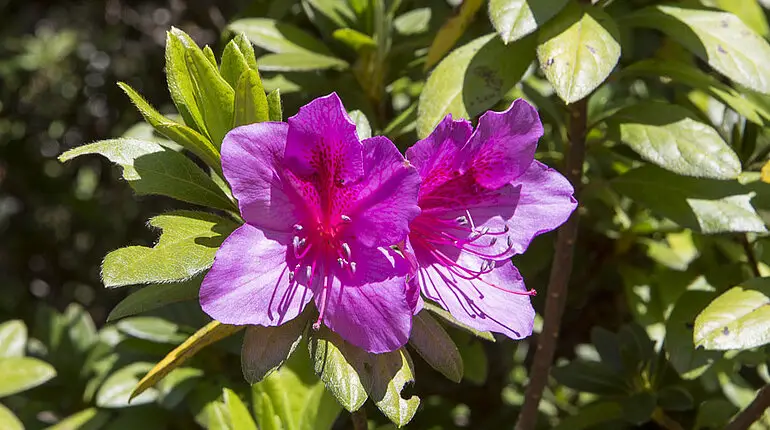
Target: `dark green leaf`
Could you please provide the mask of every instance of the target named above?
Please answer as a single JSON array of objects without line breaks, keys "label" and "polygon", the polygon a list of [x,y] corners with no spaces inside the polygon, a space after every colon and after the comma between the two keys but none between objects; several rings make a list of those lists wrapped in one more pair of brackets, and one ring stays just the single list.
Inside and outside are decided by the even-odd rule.
[{"label": "dark green leaf", "polygon": [[274,327],[252,326],[247,327],[243,341],[241,356],[241,365],[244,377],[250,384],[257,383],[277,369],[289,358],[299,344],[308,323],[308,313],[304,313],[296,318],[279,326]]},{"label": "dark green leaf", "polygon": [[480,338],[491,342],[495,342],[495,339],[492,333],[488,332],[479,331],[460,322],[453,317],[449,312],[434,304],[426,301],[423,307],[434,315],[439,317],[445,322],[449,323],[450,325],[463,330]]},{"label": "dark green leaf", "polygon": [[665,410],[680,411],[685,411],[693,409],[694,405],[694,401],[693,397],[688,390],[680,386],[668,386],[658,392],[658,405]]},{"label": "dark green leaf", "polygon": [[651,420],[650,419],[656,406],[657,399],[654,393],[647,392],[639,392],[641,393],[636,393],[624,399],[620,402],[623,410],[623,418],[628,422],[637,425],[641,425]]},{"label": "dark green leaf", "polygon": [[678,299],[666,323],[664,346],[672,366],[683,379],[693,379],[702,375],[709,367],[715,361],[720,357],[721,353],[696,349],[693,339],[693,329],[696,316],[714,297],[714,293],[703,291],[686,291]]},{"label": "dark green leaf", "polygon": [[623,418],[623,410],[620,404],[608,401],[593,403],[583,407],[574,415],[564,418],[553,430],[580,430],[592,428],[596,425],[610,421],[619,420]]},{"label": "dark green leaf", "polygon": [[620,374],[624,369],[620,351],[620,346],[617,335],[601,327],[596,326],[591,329],[591,341],[594,345],[601,359],[601,362]]},{"label": "dark green leaf", "polygon": [[575,360],[566,365],[554,368],[552,372],[553,377],[560,383],[577,390],[598,394],[609,395],[616,395],[625,393],[628,389],[626,382],[621,376],[606,366],[600,363]]},{"label": "dark green leaf", "polygon": [[459,383],[463,376],[463,362],[459,351],[451,338],[436,320],[432,318],[427,310],[423,310],[414,317],[412,331],[409,342],[425,361],[435,369],[451,380]]},{"label": "dark green leaf", "polygon": [[198,299],[198,294],[202,279],[198,277],[181,283],[162,283],[149,285],[131,294],[119,303],[110,313],[107,319],[108,322],[129,316],[145,312],[162,307],[169,304],[184,301]]},{"label": "dark green leaf", "polygon": [[219,148],[226,133],[233,127],[234,91],[219,73],[216,66],[212,64],[201,51],[192,49],[186,51],[186,62],[196,88],[196,99],[201,109],[204,122],[214,145]]},{"label": "dark green leaf", "polygon": [[0,375],[4,375],[0,380],[0,397],[3,397],[24,391],[42,384],[56,376],[56,370],[49,364],[38,359],[29,357],[6,357],[0,359]]},{"label": "dark green leaf", "polygon": [[105,286],[112,287],[158,282],[166,282],[186,280],[211,267],[217,249],[224,239],[237,227],[235,223],[212,214],[188,211],[177,211],[155,217],[150,220],[150,225],[163,230],[158,243],[152,248],[140,246],[132,246],[116,250],[106,256],[102,268],[102,276]]},{"label": "dark green leaf", "polygon": [[260,122],[269,121],[269,108],[268,101],[259,74],[256,70],[246,70],[240,77],[236,86],[235,97],[234,127]]},{"label": "dark green leaf", "polygon": [[533,32],[550,20],[555,15],[567,4],[569,0],[489,0],[489,17],[492,24],[505,43],[513,42]]},{"label": "dark green leaf", "polygon": [[468,381],[477,385],[482,385],[486,382],[488,374],[488,359],[483,344],[476,338],[467,332],[463,331],[450,329],[449,333],[460,354],[463,365],[463,378]]}]

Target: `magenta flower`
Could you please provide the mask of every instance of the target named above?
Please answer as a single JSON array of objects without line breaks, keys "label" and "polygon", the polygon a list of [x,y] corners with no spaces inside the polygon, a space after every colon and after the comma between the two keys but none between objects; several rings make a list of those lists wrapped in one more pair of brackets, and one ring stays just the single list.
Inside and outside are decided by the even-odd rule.
[{"label": "magenta flower", "polygon": [[373,353],[392,351],[404,345],[410,335],[414,293],[408,290],[404,279],[410,267],[401,256],[389,247],[406,239],[409,224],[418,214],[417,198],[420,177],[387,138],[375,137],[359,141],[354,125],[335,93],[315,100],[303,107],[287,123],[266,122],[239,127],[227,134],[222,145],[222,161],[224,174],[238,200],[241,214],[246,223],[231,234],[222,244],[200,290],[202,309],[213,318],[226,324],[276,326],[297,317],[312,298],[318,311],[315,329],[324,324],[354,345]]},{"label": "magenta flower", "polygon": [[407,151],[407,158],[418,170],[422,179],[418,203],[423,212],[410,225],[409,241],[415,257],[417,269],[413,281],[420,285],[423,296],[438,303],[460,321],[479,330],[498,332],[515,339],[530,336],[535,315],[529,297],[535,291],[527,291],[521,276],[510,260],[511,256],[525,251],[534,236],[554,229],[565,222],[576,206],[571,184],[560,174],[534,159],[537,142],[544,132],[536,110],[523,100],[516,100],[506,112],[488,112],[481,116],[476,130],[465,120],[453,121],[449,114],[428,137],[418,142]]}]

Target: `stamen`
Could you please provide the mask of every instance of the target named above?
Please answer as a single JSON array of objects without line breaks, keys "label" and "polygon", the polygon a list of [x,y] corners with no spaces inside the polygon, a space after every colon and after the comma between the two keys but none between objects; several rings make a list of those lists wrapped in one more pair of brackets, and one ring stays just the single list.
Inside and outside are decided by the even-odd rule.
[{"label": "stamen", "polygon": [[316,321],[312,326],[315,331],[319,330],[322,323],[323,318],[325,311],[327,301],[328,291],[328,276],[324,278],[324,283],[322,292],[321,301],[319,312],[319,315]]},{"label": "stamen", "polygon": [[340,268],[344,268],[346,262],[347,261],[340,257],[341,258],[337,258],[337,261],[340,266]]},{"label": "stamen", "polygon": [[303,226],[299,224],[295,224],[293,227],[293,229],[297,232],[299,232],[303,230]]},{"label": "stamen", "polygon": [[341,246],[344,253],[345,259],[349,261],[350,260],[352,259],[351,255],[351,251],[349,245],[346,243],[342,243],[342,245]]},{"label": "stamen", "polygon": [[468,223],[468,222],[465,216],[459,216],[461,217],[457,217],[455,220],[458,224],[462,226],[466,226]]},{"label": "stamen", "polygon": [[312,271],[312,267],[310,266],[306,266],[306,276],[308,279],[307,281],[308,283],[309,288],[311,284]]},{"label": "stamen", "polygon": [[356,272],[356,266],[357,266],[356,262],[350,262],[349,264],[352,274],[355,274]]},{"label": "stamen", "polygon": [[350,223],[352,221],[350,217],[344,214],[340,216],[343,222]]}]

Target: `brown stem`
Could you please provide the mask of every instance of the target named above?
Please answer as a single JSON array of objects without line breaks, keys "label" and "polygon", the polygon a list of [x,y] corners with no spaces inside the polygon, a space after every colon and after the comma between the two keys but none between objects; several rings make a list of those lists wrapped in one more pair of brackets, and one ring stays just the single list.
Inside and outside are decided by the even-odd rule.
[{"label": "brown stem", "polygon": [[746,234],[741,234],[741,242],[743,247],[750,267],[755,277],[761,277],[759,266],[752,244],[750,243]]},{"label": "brown stem", "polygon": [[361,408],[351,413],[351,419],[353,426],[353,430],[368,430],[368,425],[367,418],[365,409],[362,406]]},{"label": "brown stem", "polygon": [[[557,344],[562,315],[566,302],[567,289],[573,264],[574,247],[577,238],[579,217],[577,209],[558,231],[556,246],[549,282],[545,307],[543,330],[537,341],[537,347],[530,372],[530,381],[526,390],[524,403],[515,428],[517,430],[531,430],[535,428],[538,416],[538,406],[548,379]],[[583,99],[572,106],[568,133],[570,146],[566,161],[565,174],[575,188],[575,196],[578,196],[582,175],[582,170],[585,154],[585,144],[587,117],[587,100]]]},{"label": "brown stem", "polygon": [[767,408],[770,407],[770,384],[760,389],[757,395],[750,405],[738,414],[733,420],[724,430],[747,430],[752,424],[760,419]]}]

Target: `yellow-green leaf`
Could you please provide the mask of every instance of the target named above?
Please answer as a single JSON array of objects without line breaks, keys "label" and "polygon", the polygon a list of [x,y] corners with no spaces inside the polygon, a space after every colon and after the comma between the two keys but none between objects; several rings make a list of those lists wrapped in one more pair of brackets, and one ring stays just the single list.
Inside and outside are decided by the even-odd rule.
[{"label": "yellow-green leaf", "polygon": [[446,53],[453,47],[464,33],[469,24],[473,21],[477,12],[485,2],[482,0],[464,0],[461,5],[457,14],[449,19],[438,31],[429,49],[424,67],[426,71],[430,69],[443,58]]},{"label": "yellow-green leaf", "polygon": [[269,115],[269,108],[268,101],[259,74],[256,70],[245,70],[239,79],[236,86],[235,95],[234,127],[270,120]]}]

